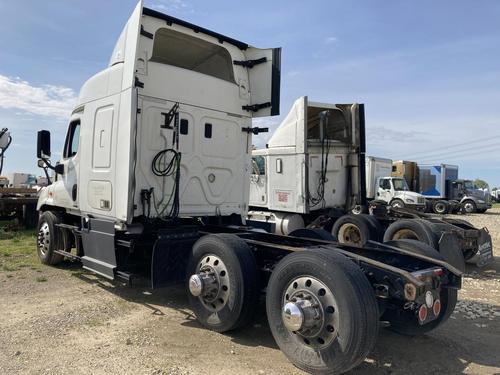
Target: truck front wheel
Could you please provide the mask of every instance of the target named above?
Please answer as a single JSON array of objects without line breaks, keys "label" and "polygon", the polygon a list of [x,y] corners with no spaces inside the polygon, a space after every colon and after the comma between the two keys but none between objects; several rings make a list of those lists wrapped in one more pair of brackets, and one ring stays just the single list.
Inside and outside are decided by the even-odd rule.
[{"label": "truck front wheel", "polygon": [[348,371],[363,361],[374,346],[378,332],[378,306],[372,287],[359,267],[344,256],[333,251],[321,249],[291,253],[281,260],[273,271],[267,288],[266,305],[267,315],[271,331],[278,345],[285,355],[299,368],[309,373],[338,374]]},{"label": "truck front wheel", "polygon": [[227,234],[218,234],[216,235],[207,235],[199,239],[194,245],[188,267],[188,296],[192,309],[200,323],[207,328],[219,332],[223,332],[238,328],[248,323],[253,316],[257,307],[260,288],[258,280],[258,272],[256,262],[252,251],[246,243],[235,235]]},{"label": "truck front wheel", "polygon": [[465,213],[476,213],[477,209],[477,207],[474,201],[470,200],[467,200],[462,203],[462,208]]},{"label": "truck front wheel", "polygon": [[390,207],[399,208],[403,208],[405,207],[405,203],[400,199],[393,199],[390,204],[392,206]]},{"label": "truck front wheel", "polygon": [[40,260],[43,264],[51,265],[55,265],[61,262],[65,258],[61,255],[54,252],[61,248],[62,235],[60,229],[55,226],[61,222],[61,220],[57,215],[50,211],[45,211],[40,215],[38,223],[37,242],[37,253]]}]

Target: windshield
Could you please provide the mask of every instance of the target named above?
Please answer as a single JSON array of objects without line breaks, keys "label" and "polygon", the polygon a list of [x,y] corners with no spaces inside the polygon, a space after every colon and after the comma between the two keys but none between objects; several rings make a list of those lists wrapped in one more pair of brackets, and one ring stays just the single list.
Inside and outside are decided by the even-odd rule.
[{"label": "windshield", "polygon": [[394,190],[399,191],[409,191],[409,188],[407,184],[406,180],[405,180],[401,178],[399,179],[400,178],[396,179],[393,179]]},{"label": "windshield", "polygon": [[467,189],[471,190],[476,189],[476,187],[472,181],[465,181],[464,184],[465,189]]}]

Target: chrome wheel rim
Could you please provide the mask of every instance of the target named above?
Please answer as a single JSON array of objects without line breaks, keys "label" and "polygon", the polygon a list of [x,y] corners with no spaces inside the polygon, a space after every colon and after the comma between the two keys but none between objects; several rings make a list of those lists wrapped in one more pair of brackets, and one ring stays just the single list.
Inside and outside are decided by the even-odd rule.
[{"label": "chrome wheel rim", "polygon": [[37,239],[38,248],[40,252],[43,256],[46,256],[49,251],[50,245],[50,228],[47,222],[44,222],[40,227],[38,232]]},{"label": "chrome wheel rim", "polygon": [[472,203],[466,203],[464,206],[466,212],[471,214],[474,209],[474,207]]},{"label": "chrome wheel rim", "polygon": [[300,341],[304,344],[312,348],[317,349],[328,346],[338,337],[339,317],[338,305],[332,292],[322,281],[310,276],[301,276],[292,280],[285,290],[282,300],[282,319],[286,329],[294,334],[294,338]]},{"label": "chrome wheel rim", "polygon": [[208,254],[203,257],[198,264],[195,274],[190,277],[189,284],[189,288],[192,295],[199,298],[202,304],[211,312],[217,312],[223,309],[226,305],[228,301],[231,288],[227,267],[219,257],[212,254]]}]

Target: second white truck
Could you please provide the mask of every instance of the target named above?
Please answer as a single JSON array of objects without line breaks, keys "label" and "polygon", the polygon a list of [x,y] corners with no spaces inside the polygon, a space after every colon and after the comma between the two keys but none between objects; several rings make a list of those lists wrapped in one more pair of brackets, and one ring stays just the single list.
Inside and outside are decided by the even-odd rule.
[{"label": "second white truck", "polygon": [[366,184],[367,198],[370,200],[378,200],[397,208],[403,208],[405,207],[423,211],[426,206],[425,197],[418,193],[411,191],[405,179],[401,177],[391,177],[393,161],[389,159],[366,156]]}]

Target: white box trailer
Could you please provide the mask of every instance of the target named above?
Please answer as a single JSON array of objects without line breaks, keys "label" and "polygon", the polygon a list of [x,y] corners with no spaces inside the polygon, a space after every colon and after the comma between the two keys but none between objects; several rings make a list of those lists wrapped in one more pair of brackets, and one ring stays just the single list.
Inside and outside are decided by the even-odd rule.
[{"label": "white box trailer", "polygon": [[[243,225],[248,206],[252,135],[261,129],[251,127],[251,118],[278,114],[279,108],[280,50],[255,48],[234,39],[144,7],[140,1],[117,42],[108,67],[84,83],[69,122],[60,165],[50,163],[50,132],[39,131],[37,151],[40,166],[53,169],[57,174],[57,180],[40,190],[37,253],[43,263],[56,264],[66,257],[81,261],[84,267],[106,278],[131,282],[137,277],[149,277],[152,288],[184,282],[192,310],[202,325],[220,333],[247,325],[255,314],[262,292],[266,291],[266,309],[270,327],[278,345],[295,365],[308,372],[342,373],[362,362],[376,342],[379,317],[392,322],[396,330],[423,333],[441,324],[453,311],[461,272],[439,258],[392,246],[373,244],[368,247],[340,246],[335,242],[268,234]],[[341,139],[347,144],[356,142],[350,129],[358,120],[356,106],[331,108],[335,112],[326,138]],[[281,170],[288,168],[293,148],[290,143],[279,146],[283,149]],[[318,148],[321,129],[314,120],[310,130],[312,147]],[[333,155],[342,155],[345,146],[332,141]],[[360,163],[342,157],[342,162],[356,170]],[[291,122],[290,127],[304,132],[293,137],[304,138],[306,129]],[[329,197],[326,191],[312,196],[320,203]],[[338,331],[345,342],[355,343],[345,348],[339,345]],[[347,126],[337,133],[334,119],[345,125],[347,117]],[[367,323],[356,327],[347,323],[353,319]],[[303,118],[307,106],[303,106],[296,119]],[[277,204],[286,200],[277,193]],[[332,158],[330,166],[339,167]],[[323,151],[323,161],[329,160]]]},{"label": "white box trailer", "polygon": [[375,157],[371,156],[366,156],[365,160],[366,166],[365,165],[366,177],[366,191],[368,199],[377,199],[378,185],[378,180],[381,178],[390,177],[392,172],[392,166],[393,162],[391,159]]}]

